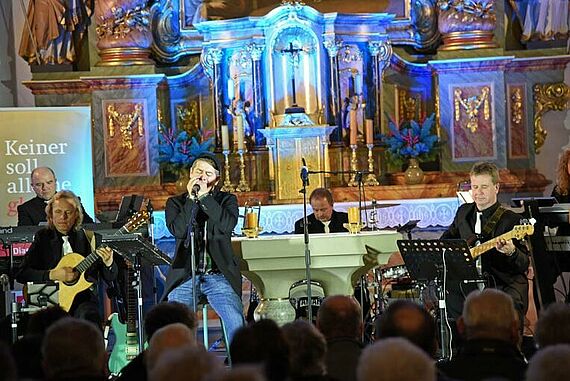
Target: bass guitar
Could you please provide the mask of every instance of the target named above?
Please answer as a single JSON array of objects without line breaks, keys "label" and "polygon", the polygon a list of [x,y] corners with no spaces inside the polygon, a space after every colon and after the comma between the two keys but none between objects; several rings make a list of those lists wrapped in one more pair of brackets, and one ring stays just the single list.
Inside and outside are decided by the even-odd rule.
[{"label": "bass guitar", "polygon": [[[85,276],[85,271],[91,267],[96,262],[101,259],[94,251],[86,257],[80,254],[74,253],[69,253],[62,257],[55,269],[59,269],[65,267],[72,267],[79,275],[74,281],[68,282],[58,281],[59,287],[59,304],[65,311],[69,311],[77,294],[89,288],[94,283],[87,280]],[[126,224],[117,231],[114,235],[121,235],[130,233],[136,230],[148,220],[149,214],[147,211],[141,211],[132,216]]]}]

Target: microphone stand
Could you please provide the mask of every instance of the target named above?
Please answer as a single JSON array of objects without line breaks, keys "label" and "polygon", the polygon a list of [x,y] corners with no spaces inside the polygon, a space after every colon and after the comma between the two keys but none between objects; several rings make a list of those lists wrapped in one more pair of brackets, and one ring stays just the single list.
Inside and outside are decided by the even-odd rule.
[{"label": "microphone stand", "polygon": [[[154,209],[152,205],[150,198],[147,204],[147,210],[149,214],[148,227],[148,233],[152,244],[155,245],[154,226],[154,217],[153,213]],[[153,264],[152,268],[153,282],[153,301],[155,305],[158,303],[157,296],[157,292],[158,290],[156,280],[155,270],[155,266]]]},{"label": "microphone stand", "polygon": [[309,322],[312,322],[312,298],[311,275],[311,258],[309,244],[308,222],[307,215],[307,195],[308,177],[309,171],[307,171],[307,175],[302,177],[302,184],[303,188],[299,192],[303,194],[303,218],[304,246],[306,281],[307,279],[307,296],[308,302],[307,317]]},{"label": "microphone stand", "polygon": [[195,241],[195,232],[198,227],[196,219],[197,212],[199,208],[199,202],[197,197],[194,197],[191,215],[191,220],[188,226],[187,238],[184,244],[186,248],[190,247],[191,261],[191,274],[192,298],[192,302],[193,312],[196,313],[197,311],[196,284],[196,264]]}]

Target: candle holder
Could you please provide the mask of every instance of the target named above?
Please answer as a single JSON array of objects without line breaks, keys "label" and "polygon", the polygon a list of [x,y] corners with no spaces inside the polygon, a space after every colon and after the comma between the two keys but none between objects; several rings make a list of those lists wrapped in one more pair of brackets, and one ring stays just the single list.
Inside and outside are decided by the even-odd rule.
[{"label": "candle holder", "polygon": [[244,222],[243,226],[242,231],[248,238],[257,238],[262,230],[264,229],[259,226],[261,207],[261,202],[256,199],[250,199],[245,202],[244,208]]},{"label": "candle holder", "polygon": [[370,186],[375,186],[379,185],[379,183],[374,173],[373,151],[373,144],[367,144],[368,152],[368,173],[365,180],[365,185]]},{"label": "candle holder", "polygon": [[349,145],[352,151],[351,156],[351,172],[352,172],[348,185],[354,187],[358,186],[358,182],[356,181],[357,163],[357,159],[356,152],[357,146],[358,145],[354,144],[353,145]]},{"label": "candle holder", "polygon": [[343,227],[348,230],[350,234],[359,234],[363,227],[363,224],[359,223],[343,223]]},{"label": "candle holder", "polygon": [[240,159],[240,179],[238,185],[236,189],[236,192],[247,192],[251,190],[245,178],[245,170],[244,151],[242,150],[238,150],[238,154]]},{"label": "candle holder", "polygon": [[235,189],[232,183],[231,184],[230,171],[230,166],[229,157],[230,151],[228,150],[223,150],[224,160],[224,177],[225,177],[223,185],[221,189],[222,191],[227,192],[233,192]]}]

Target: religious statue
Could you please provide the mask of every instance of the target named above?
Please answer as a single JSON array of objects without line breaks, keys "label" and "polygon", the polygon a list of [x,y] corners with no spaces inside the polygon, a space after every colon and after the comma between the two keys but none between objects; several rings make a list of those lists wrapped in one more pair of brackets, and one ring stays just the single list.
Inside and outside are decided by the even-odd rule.
[{"label": "religious statue", "polygon": [[42,1],[30,0],[24,27],[20,44],[19,55],[30,64],[70,64],[76,62],[76,52],[74,41],[81,41],[89,23],[89,19],[93,11],[93,0],[77,0],[73,1],[61,0]]},{"label": "religious statue", "polygon": [[229,115],[231,115],[232,119],[232,123],[234,134],[234,136],[237,136],[237,129],[239,124],[241,123],[243,127],[244,135],[247,136],[251,136],[252,132],[249,117],[248,119],[248,114],[250,111],[250,102],[248,101],[244,102],[243,100],[234,98],[231,105],[227,110]]}]

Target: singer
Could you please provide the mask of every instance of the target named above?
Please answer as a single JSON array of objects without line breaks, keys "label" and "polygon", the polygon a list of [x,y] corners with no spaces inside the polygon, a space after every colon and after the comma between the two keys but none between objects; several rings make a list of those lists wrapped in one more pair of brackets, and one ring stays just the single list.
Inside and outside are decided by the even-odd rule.
[{"label": "singer", "polygon": [[[221,166],[214,154],[207,152],[199,155],[195,160],[190,170],[190,179],[187,185],[187,192],[169,198],[166,203],[165,214],[167,227],[176,239],[175,256],[170,270],[167,276],[163,298],[187,304],[192,308],[193,292],[195,291],[198,303],[202,303],[205,298],[222,320],[229,343],[235,333],[243,324],[243,308],[241,300],[241,276],[237,259],[233,253],[231,245],[231,235],[238,218],[238,204],[236,196],[219,190],[220,170]],[[191,256],[191,247],[185,244],[192,228],[192,219],[195,214],[196,220],[194,238],[196,265],[195,290],[192,289]]]}]

